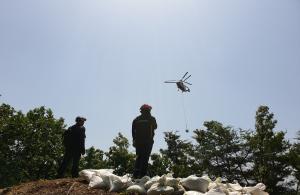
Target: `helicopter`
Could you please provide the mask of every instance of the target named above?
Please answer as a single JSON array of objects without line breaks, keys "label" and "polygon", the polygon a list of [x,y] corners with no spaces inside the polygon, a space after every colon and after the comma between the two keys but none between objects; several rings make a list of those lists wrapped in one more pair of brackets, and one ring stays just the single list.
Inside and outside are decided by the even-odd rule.
[{"label": "helicopter", "polygon": [[190,78],[191,76],[192,75],[187,76],[188,72],[186,72],[183,77],[179,80],[170,80],[163,82],[166,83],[176,83],[178,90],[181,90],[183,92],[190,92],[189,86],[188,88],[187,85],[184,84],[192,85],[192,84],[187,82],[186,80]]}]

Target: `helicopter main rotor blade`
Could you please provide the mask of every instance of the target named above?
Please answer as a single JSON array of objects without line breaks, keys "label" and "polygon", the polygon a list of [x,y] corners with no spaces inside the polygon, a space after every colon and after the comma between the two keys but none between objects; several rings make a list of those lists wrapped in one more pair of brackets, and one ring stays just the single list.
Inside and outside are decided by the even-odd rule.
[{"label": "helicopter main rotor blade", "polygon": [[182,80],[188,73],[187,71],[181,79]]},{"label": "helicopter main rotor blade", "polygon": [[178,80],[168,80],[165,82],[181,82]]},{"label": "helicopter main rotor blade", "polygon": [[166,81],[163,83],[177,83],[179,81]]},{"label": "helicopter main rotor blade", "polygon": [[183,80],[184,81],[185,81],[192,76],[190,74],[188,77]]},{"label": "helicopter main rotor blade", "polygon": [[185,81],[182,81],[187,84],[192,85],[192,84]]}]

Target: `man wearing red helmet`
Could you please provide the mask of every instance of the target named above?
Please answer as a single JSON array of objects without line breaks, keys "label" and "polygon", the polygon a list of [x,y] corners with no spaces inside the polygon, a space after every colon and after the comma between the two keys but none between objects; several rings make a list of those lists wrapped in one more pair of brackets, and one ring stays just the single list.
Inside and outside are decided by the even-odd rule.
[{"label": "man wearing red helmet", "polygon": [[153,139],[154,137],[154,130],[157,129],[157,125],[156,120],[152,115],[151,117],[151,111],[152,107],[149,105],[145,104],[140,107],[140,109],[141,115],[137,117],[133,120],[132,127],[133,146],[136,148],[136,159],[133,177],[136,178],[140,178],[146,175],[147,173],[148,163],[154,141]]}]

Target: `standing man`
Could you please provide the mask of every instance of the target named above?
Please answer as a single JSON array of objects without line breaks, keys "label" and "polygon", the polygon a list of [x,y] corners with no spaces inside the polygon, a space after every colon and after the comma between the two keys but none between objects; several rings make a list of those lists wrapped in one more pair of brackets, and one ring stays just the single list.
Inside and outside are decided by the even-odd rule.
[{"label": "standing man", "polygon": [[64,132],[63,138],[63,142],[65,149],[65,151],[62,163],[59,168],[58,173],[58,178],[62,178],[69,163],[72,161],[72,177],[78,177],[78,169],[80,157],[85,154],[85,136],[86,138],[85,131],[84,123],[86,120],[86,118],[77,116],[75,120],[76,124],[68,128],[69,129]]},{"label": "standing man", "polygon": [[152,107],[149,105],[145,104],[140,107],[140,109],[141,115],[137,117],[133,120],[132,127],[133,146],[136,148],[136,159],[133,177],[136,178],[140,178],[146,175],[147,173],[148,163],[154,141],[153,139],[154,137],[154,130],[157,129],[157,125],[156,120],[152,115],[151,117],[151,111]]}]

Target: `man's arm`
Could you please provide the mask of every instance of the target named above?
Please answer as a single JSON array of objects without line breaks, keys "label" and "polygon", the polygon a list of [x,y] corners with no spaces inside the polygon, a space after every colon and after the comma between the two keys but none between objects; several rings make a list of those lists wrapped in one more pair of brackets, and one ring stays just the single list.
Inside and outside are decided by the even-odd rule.
[{"label": "man's arm", "polygon": [[154,138],[155,132],[154,130],[157,129],[157,125],[156,120],[155,118],[151,116],[151,121],[150,122],[151,124],[152,138]]},{"label": "man's arm", "polygon": [[71,129],[73,128],[69,127],[66,131],[65,129],[62,136],[63,142],[64,147],[70,147],[70,145],[71,139],[70,141],[71,137],[71,132],[72,134]]},{"label": "man's arm", "polygon": [[153,130],[157,129],[157,125],[156,120],[153,116],[151,119],[153,120],[151,121],[152,123]]},{"label": "man's arm", "polygon": [[136,132],[136,120],[133,120],[132,125],[132,132],[133,146],[135,147]]},{"label": "man's arm", "polygon": [[80,153],[81,151],[81,155],[82,153],[84,156],[85,152],[85,137],[86,139],[85,131],[85,127],[83,127],[82,130],[80,142],[82,143],[80,143],[81,149]]}]

